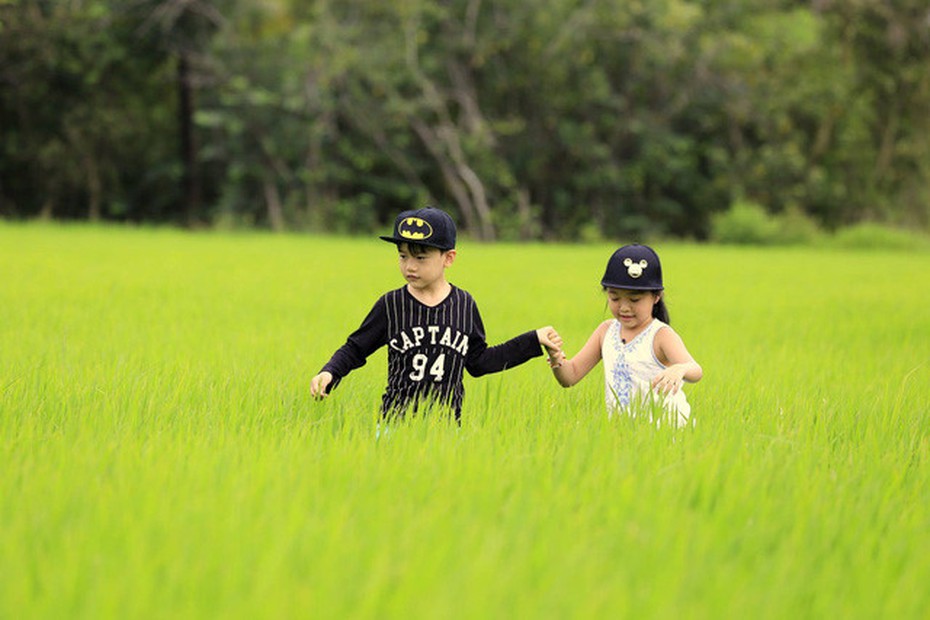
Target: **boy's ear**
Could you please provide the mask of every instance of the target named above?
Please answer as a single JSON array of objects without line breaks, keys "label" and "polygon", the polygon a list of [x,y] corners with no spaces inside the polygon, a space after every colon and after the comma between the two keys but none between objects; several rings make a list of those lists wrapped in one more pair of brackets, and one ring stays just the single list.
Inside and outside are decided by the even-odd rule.
[{"label": "boy's ear", "polygon": [[455,259],[457,254],[455,249],[451,249],[444,252],[443,256],[444,262],[444,267],[450,267],[453,263]]}]

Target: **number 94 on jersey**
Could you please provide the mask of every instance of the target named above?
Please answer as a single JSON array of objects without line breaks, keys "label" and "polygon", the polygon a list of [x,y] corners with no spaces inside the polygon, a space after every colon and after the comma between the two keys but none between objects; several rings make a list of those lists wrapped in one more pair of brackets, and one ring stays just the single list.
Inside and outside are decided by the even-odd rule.
[{"label": "number 94 on jersey", "polygon": [[409,374],[409,378],[414,381],[419,382],[424,380],[428,374],[432,381],[437,382],[441,381],[445,373],[445,353],[441,353],[431,362],[428,356],[421,353],[419,353],[413,356],[412,361],[413,371]]}]

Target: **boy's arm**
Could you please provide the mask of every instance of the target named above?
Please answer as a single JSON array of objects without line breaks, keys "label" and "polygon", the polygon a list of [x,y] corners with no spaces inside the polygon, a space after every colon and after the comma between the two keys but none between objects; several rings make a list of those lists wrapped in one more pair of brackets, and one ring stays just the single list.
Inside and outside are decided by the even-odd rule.
[{"label": "boy's arm", "polygon": [[542,355],[542,348],[537,330],[531,330],[500,344],[490,347],[486,343],[484,327],[476,305],[472,306],[474,330],[469,335],[469,347],[465,365],[467,372],[474,377],[501,371],[517,366],[531,359]]},{"label": "boy's arm", "polygon": [[470,375],[477,377],[515,367],[535,357],[539,357],[543,354],[536,330],[532,330],[497,345],[489,347],[482,337],[480,341],[480,353],[471,347],[478,342],[470,338],[469,353],[466,362],[466,369]]},{"label": "boy's arm", "polygon": [[[387,321],[383,295],[375,304],[360,326],[347,339],[344,343],[334,354],[312,381],[311,390],[315,395],[324,396],[337,386],[341,380],[352,371],[364,365],[371,354],[386,343]],[[330,375],[331,379],[327,381],[326,372]]]}]

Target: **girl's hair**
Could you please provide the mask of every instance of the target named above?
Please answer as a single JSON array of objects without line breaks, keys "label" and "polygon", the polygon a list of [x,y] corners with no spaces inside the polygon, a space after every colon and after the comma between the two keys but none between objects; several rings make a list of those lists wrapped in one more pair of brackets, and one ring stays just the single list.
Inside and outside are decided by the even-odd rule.
[{"label": "girl's hair", "polygon": [[[670,319],[663,295],[653,306],[652,312],[652,316],[665,323],[670,325]],[[651,291],[655,294],[659,294],[663,291]]]}]

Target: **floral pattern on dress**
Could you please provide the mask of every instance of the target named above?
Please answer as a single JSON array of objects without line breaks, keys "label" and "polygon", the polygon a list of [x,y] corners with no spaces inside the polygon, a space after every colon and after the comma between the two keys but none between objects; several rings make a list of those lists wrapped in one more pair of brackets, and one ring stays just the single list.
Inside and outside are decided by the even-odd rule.
[{"label": "floral pattern on dress", "polygon": [[[625,358],[625,353],[627,346],[623,344],[620,335],[620,323],[615,323],[610,326],[607,334],[609,344],[617,354],[617,362],[611,370],[610,380],[605,386],[605,395],[608,408],[614,409],[627,407],[631,401],[633,390],[633,378],[630,367]],[[631,345],[635,344],[635,340]]]}]

